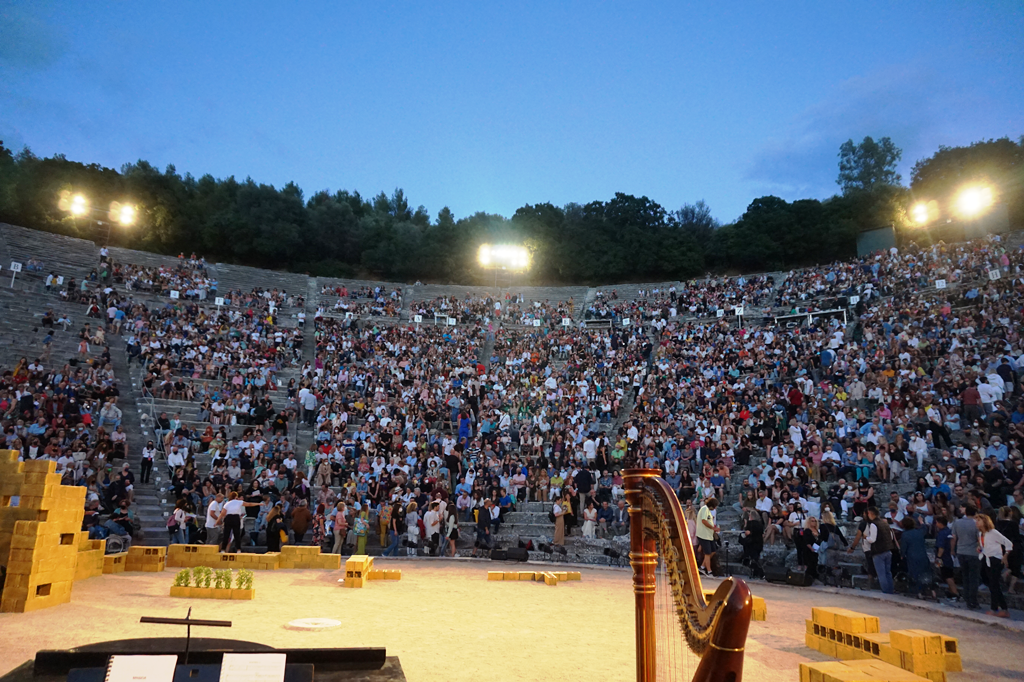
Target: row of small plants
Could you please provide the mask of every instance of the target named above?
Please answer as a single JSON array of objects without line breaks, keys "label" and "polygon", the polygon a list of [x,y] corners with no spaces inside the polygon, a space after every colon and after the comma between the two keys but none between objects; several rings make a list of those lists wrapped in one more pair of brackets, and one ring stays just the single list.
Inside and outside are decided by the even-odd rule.
[{"label": "row of small plants", "polygon": [[231,589],[234,581],[236,589],[248,590],[253,588],[254,572],[248,569],[243,569],[238,572],[237,578],[233,578],[232,572],[229,568],[216,570],[203,566],[198,566],[191,569],[184,568],[176,574],[173,585],[177,587],[190,587],[222,589]]}]

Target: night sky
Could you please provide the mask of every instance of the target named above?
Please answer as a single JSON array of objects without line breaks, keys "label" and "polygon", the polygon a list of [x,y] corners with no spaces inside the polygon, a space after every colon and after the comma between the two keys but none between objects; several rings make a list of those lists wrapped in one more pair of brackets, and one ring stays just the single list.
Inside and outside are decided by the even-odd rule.
[{"label": "night sky", "polygon": [[280,186],[293,180],[306,191],[349,189],[369,195],[402,187],[413,206],[423,204],[433,216],[446,204],[460,217],[480,210],[509,216],[525,203],[605,201],[618,191],[647,196],[670,209],[704,198],[718,219],[732,221],[759,195],[826,198],[836,192],[837,148],[848,138],[889,136],[905,151],[900,170],[908,183],[912,164],[939,148],[995,137],[1024,135],[1024,4],[1018,0],[975,2],[537,2],[350,3],[336,2],[0,2],[0,137],[8,147],[114,167],[140,159],[196,175],[235,176]]}]

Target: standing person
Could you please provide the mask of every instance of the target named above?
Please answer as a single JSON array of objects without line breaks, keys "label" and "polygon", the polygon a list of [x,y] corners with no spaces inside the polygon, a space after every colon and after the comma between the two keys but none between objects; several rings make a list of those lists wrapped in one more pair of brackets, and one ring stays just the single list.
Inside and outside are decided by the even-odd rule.
[{"label": "standing person", "polygon": [[929,590],[933,599],[935,594],[931,587],[933,572],[927,555],[925,539],[925,528],[917,524],[913,516],[907,515],[901,521],[902,533],[900,539],[900,550],[907,563],[907,573],[909,580],[909,596],[918,596]]},{"label": "standing person", "polygon": [[323,543],[326,535],[325,524],[326,526],[325,511],[325,504],[318,504],[312,519],[312,545],[322,549]]},{"label": "standing person", "polygon": [[990,591],[990,609],[986,614],[1009,619],[1008,607],[1001,585],[1003,568],[1008,565],[1008,557],[1013,548],[1013,543],[995,529],[992,519],[986,514],[976,515],[976,523],[981,541],[982,553],[986,566],[987,583]]},{"label": "standing person", "polygon": [[356,503],[356,508],[358,513],[354,521],[354,531],[357,539],[356,540],[357,545],[356,554],[365,556],[367,540],[370,529],[369,513],[367,504]]},{"label": "standing person", "polygon": [[456,553],[456,543],[459,537],[458,518],[456,510],[454,505],[450,504],[446,506],[445,531],[445,536],[448,542],[451,557],[455,557]]},{"label": "standing person", "polygon": [[333,522],[334,544],[331,553],[342,554],[349,527],[347,516],[347,509],[344,502],[339,502],[336,507],[333,518]]},{"label": "standing person", "polygon": [[[260,507],[260,502],[246,502],[240,499],[236,491],[231,491],[228,499],[224,504],[217,523],[223,526],[222,535],[220,541],[221,552],[239,552],[242,538],[242,518],[247,507]],[[229,546],[234,548],[229,550]]]},{"label": "standing person", "polygon": [[287,543],[287,536],[280,503],[276,504],[267,515],[266,520],[266,546],[268,552],[280,552],[282,544]]},{"label": "standing person", "polygon": [[885,594],[893,594],[895,590],[892,573],[893,535],[885,519],[881,518],[876,507],[872,506],[867,509],[868,523],[865,527],[863,538],[863,545],[865,553],[870,556],[876,572],[881,591]]},{"label": "standing person", "polygon": [[[385,556],[394,556],[397,552],[399,544],[399,539],[402,532],[402,512],[399,501],[394,504],[390,506],[390,519],[387,532],[388,543],[382,553]],[[387,507],[390,505],[383,505]]]},{"label": "standing person", "polygon": [[699,544],[704,555],[700,570],[705,576],[711,576],[712,560],[717,550],[715,535],[721,529],[716,525],[714,512],[718,505],[718,498],[710,497],[700,509],[697,516],[697,525],[696,532]]},{"label": "standing person", "polygon": [[292,511],[291,520],[291,527],[295,545],[301,544],[312,520],[312,516],[305,500],[299,500],[297,508]]},{"label": "standing person", "polygon": [[563,506],[561,500],[555,500],[553,504],[552,513],[554,517],[555,529],[553,539],[553,545],[564,546],[565,542],[564,538],[565,532],[565,511]]},{"label": "standing person", "polygon": [[978,537],[979,533],[976,521],[977,508],[972,504],[967,504],[964,508],[964,516],[953,523],[951,528],[952,534],[951,540],[952,550],[955,554],[961,566],[965,601],[969,609],[979,609],[978,594],[978,589],[980,578],[980,566]]},{"label": "standing person", "polygon": [[206,534],[206,544],[211,545],[215,545],[219,544],[220,534],[221,530],[218,525],[218,520],[224,504],[224,497],[223,493],[217,493],[214,498],[208,505],[205,524]]},{"label": "standing person", "polygon": [[939,568],[941,578],[947,585],[947,596],[954,601],[959,601],[960,595],[954,579],[954,569],[952,543],[952,532],[950,528],[948,519],[943,514],[935,517],[936,531],[935,545],[936,549],[936,564]]},{"label": "standing person", "polygon": [[486,551],[491,548],[491,509],[492,503],[489,499],[484,501],[484,506],[477,509],[476,529],[477,533],[476,541],[472,555],[476,556],[478,550],[482,549]]},{"label": "standing person", "polygon": [[591,500],[587,505],[583,513],[583,517],[584,521],[582,529],[582,533],[584,538],[592,539],[596,537],[597,519],[597,511],[593,502]]},{"label": "standing person", "polygon": [[440,543],[440,532],[442,523],[442,519],[438,509],[439,507],[437,501],[429,503],[428,511],[424,515],[423,520],[428,547],[429,554],[433,555],[441,550]]},{"label": "standing person", "polygon": [[148,484],[152,470],[156,452],[154,441],[150,440],[142,450],[141,459],[141,483]]},{"label": "standing person", "polygon": [[186,540],[185,533],[186,526],[189,515],[186,509],[186,500],[182,498],[177,500],[176,504],[168,523],[168,528],[170,536],[170,544],[185,544]]}]

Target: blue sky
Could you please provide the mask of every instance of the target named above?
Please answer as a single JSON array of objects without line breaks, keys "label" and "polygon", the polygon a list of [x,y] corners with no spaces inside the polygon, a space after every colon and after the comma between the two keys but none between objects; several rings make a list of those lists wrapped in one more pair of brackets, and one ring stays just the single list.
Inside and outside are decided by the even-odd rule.
[{"label": "blue sky", "polygon": [[901,173],[942,145],[964,144],[983,138],[1024,135],[1024,4],[1018,0],[975,2],[508,2],[381,3],[311,2],[60,2],[0,0],[0,137],[7,146],[115,167],[140,158],[184,172],[253,179],[279,186],[294,179],[308,195],[320,189],[355,189],[367,196],[402,186],[413,205],[424,204],[433,216],[446,204],[460,217],[481,210],[510,216],[522,204],[583,202],[609,198],[617,191],[646,195],[670,209],[704,198],[721,221],[736,219],[755,196],[826,198],[836,191],[838,145],[849,138],[890,136],[905,151]]}]

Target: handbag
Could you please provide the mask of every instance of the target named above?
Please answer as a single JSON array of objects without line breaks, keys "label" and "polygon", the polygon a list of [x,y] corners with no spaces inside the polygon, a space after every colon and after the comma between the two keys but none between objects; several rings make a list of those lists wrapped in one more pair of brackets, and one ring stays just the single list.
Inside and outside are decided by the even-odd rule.
[{"label": "handbag", "polygon": [[280,543],[283,545],[283,544],[287,544],[288,540],[288,536],[285,530],[281,529],[279,532]]}]

